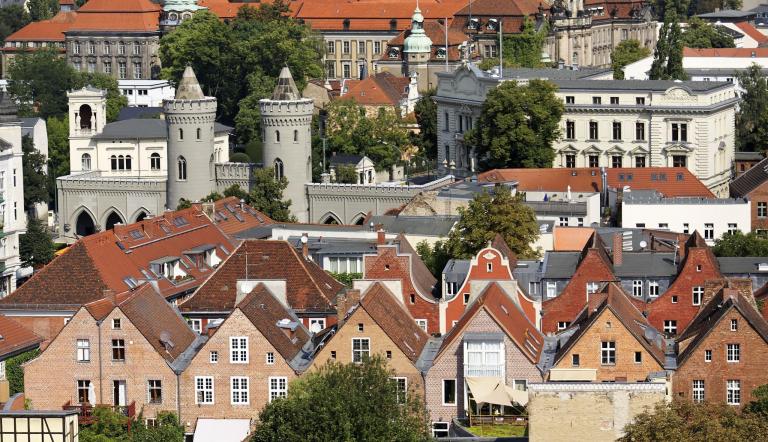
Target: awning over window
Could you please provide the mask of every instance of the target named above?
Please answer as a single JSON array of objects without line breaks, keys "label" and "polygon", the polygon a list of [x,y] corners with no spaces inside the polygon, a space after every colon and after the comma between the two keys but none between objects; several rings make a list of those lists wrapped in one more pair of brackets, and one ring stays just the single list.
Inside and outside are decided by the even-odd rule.
[{"label": "awning over window", "polygon": [[248,436],[250,429],[250,419],[198,419],[193,441],[196,442],[241,442]]},{"label": "awning over window", "polygon": [[504,384],[499,378],[493,377],[467,377],[466,380],[470,390],[472,392],[474,399],[477,403],[485,403],[498,405],[511,406],[513,402],[522,405],[526,405],[528,400],[528,392],[515,389]]}]

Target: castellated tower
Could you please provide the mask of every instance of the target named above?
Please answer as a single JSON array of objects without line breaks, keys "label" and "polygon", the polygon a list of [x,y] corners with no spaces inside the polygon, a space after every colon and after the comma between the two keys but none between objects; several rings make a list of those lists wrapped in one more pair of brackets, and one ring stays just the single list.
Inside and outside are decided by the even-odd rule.
[{"label": "castellated tower", "polygon": [[192,69],[189,65],[185,70],[176,90],[175,99],[164,100],[163,105],[168,130],[167,143],[168,167],[167,196],[166,209],[175,210],[181,198],[193,201],[200,200],[216,188],[214,172],[214,125],[217,107],[216,97],[205,97]]},{"label": "castellated tower", "polygon": [[289,69],[285,66],[280,73],[277,85],[271,98],[260,100],[263,152],[263,167],[274,167],[276,178],[286,177],[288,185],[284,191],[283,198],[291,200],[291,211],[300,222],[308,222],[308,201],[304,184],[312,182],[311,133],[311,124],[314,106],[312,99],[302,98],[296,86]]}]

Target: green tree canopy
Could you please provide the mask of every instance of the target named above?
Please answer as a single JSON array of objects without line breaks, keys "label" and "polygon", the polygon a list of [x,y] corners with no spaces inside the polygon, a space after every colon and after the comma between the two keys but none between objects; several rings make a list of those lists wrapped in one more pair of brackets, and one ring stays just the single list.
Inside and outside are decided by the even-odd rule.
[{"label": "green tree canopy", "polygon": [[735,45],[733,37],[715,26],[713,24],[698,17],[691,17],[688,22],[681,39],[683,46],[693,48],[734,48]]},{"label": "green tree canopy", "polygon": [[717,256],[727,257],[768,256],[768,237],[752,232],[744,233],[738,231],[734,233],[726,233],[720,238],[715,240],[715,244],[713,248],[713,253]]},{"label": "green tree canopy", "polygon": [[59,0],[28,0],[27,5],[31,19],[35,21],[38,21],[52,18],[60,10]]},{"label": "green tree canopy", "polygon": [[335,168],[335,183],[353,184],[357,184],[357,173],[354,166],[350,165],[340,165]]},{"label": "green tree canopy", "polygon": [[426,158],[434,160],[437,158],[437,105],[434,101],[434,97],[436,93],[436,89],[430,89],[419,98],[414,110],[415,116],[420,129],[420,132],[417,138],[417,143]]},{"label": "green tree canopy", "polygon": [[41,352],[37,349],[33,349],[10,358],[5,361],[6,378],[9,383],[9,392],[11,396],[20,393],[24,392],[24,372],[22,366],[25,362],[29,361],[37,357]]},{"label": "green tree canopy", "polygon": [[426,239],[417,244],[416,250],[422,260],[429,269],[435,278],[441,279],[442,272],[448,262],[452,257],[447,245],[445,241],[436,241],[434,246],[430,246]]},{"label": "green tree canopy", "polygon": [[70,89],[78,89],[86,86],[90,86],[107,91],[107,111],[106,116],[107,122],[112,122],[116,120],[119,114],[120,110],[128,105],[127,98],[120,93],[117,80],[112,76],[100,73],[77,72],[74,83]]},{"label": "green tree canopy", "polygon": [[623,69],[628,65],[646,57],[650,55],[650,51],[648,48],[642,47],[640,41],[633,39],[621,41],[613,50],[611,56],[613,73],[614,79],[624,79],[624,73]]},{"label": "green tree canopy", "polygon": [[0,8],[0,43],[3,43],[8,36],[22,28],[30,22],[30,18],[29,14],[22,5],[15,4]]},{"label": "green tree canopy", "polygon": [[560,135],[560,119],[564,111],[564,103],[555,96],[556,86],[550,82],[543,80],[532,80],[526,85],[519,85],[514,81],[507,81],[489,92],[483,105],[482,111],[474,128],[465,135],[465,139],[473,145],[483,168],[526,167],[526,168],[551,167],[554,156],[553,143]]},{"label": "green tree canopy", "polygon": [[659,36],[654,53],[654,58],[649,75],[650,79],[657,80],[687,80],[687,75],[683,69],[682,60],[683,45],[682,40],[682,33],[679,21],[679,14],[680,4],[676,3],[676,7],[666,7],[663,24],[659,32]]},{"label": "green tree canopy", "polygon": [[260,423],[252,439],[253,442],[333,441],[371,441],[384,439],[394,441],[415,441],[426,440],[427,417],[421,397],[415,389],[409,391],[404,395],[398,392],[396,384],[390,378],[395,374],[381,357],[375,357],[358,364],[341,364],[330,362],[319,369],[308,373],[290,384],[288,397],[271,401],[259,415]]},{"label": "green tree canopy", "polygon": [[55,178],[69,174],[70,169],[69,160],[69,123],[67,117],[60,118],[54,117],[49,117],[46,122],[47,130],[49,152],[48,163],[48,177],[49,181],[48,188],[50,197],[49,201],[55,199],[56,185]]},{"label": "green tree canopy", "polygon": [[35,216],[29,216],[27,222],[27,231],[19,237],[19,248],[20,258],[24,266],[31,266],[35,268],[41,267],[49,263],[54,257],[54,245],[51,236],[48,232],[42,221]]},{"label": "green tree canopy", "polygon": [[503,58],[505,66],[534,68],[543,66],[541,58],[544,43],[548,33],[548,28],[546,20],[540,29],[536,30],[534,21],[530,17],[526,17],[523,23],[522,28],[520,33],[511,33],[503,35]]},{"label": "green tree canopy", "polygon": [[538,256],[538,251],[533,250],[532,245],[539,236],[539,227],[533,210],[524,204],[521,195],[512,195],[511,191],[507,186],[497,185],[493,190],[493,194],[484,191],[474,197],[467,207],[458,209],[460,218],[454,229],[450,232],[446,247],[452,257],[457,258],[469,258],[473,256],[495,238],[496,234],[500,234],[512,250],[521,258],[534,258]]},{"label": "green tree canopy", "polygon": [[762,67],[753,63],[749,68],[737,74],[739,84],[744,91],[741,95],[741,100],[736,116],[736,146],[739,151],[751,151],[760,152],[765,150],[768,145],[768,81],[762,71]]},{"label": "green tree canopy", "polygon": [[689,12],[690,15],[714,12],[716,10],[738,10],[742,8],[743,4],[743,0],[692,0],[690,5]]},{"label": "green tree canopy", "polygon": [[94,411],[95,421],[92,425],[80,428],[80,441],[85,442],[182,442],[184,438],[184,429],[180,424],[178,418],[173,412],[159,411],[156,418],[156,425],[149,427],[145,425],[144,420],[141,414],[131,425],[129,434],[128,427],[128,419],[124,416],[107,407],[96,407]]},{"label": "green tree canopy", "polygon": [[290,213],[291,200],[283,200],[283,192],[288,184],[287,178],[283,177],[278,180],[275,177],[274,167],[257,169],[254,172],[254,183],[248,199],[251,206],[255,209],[265,214],[275,221],[284,222],[296,222],[296,218]]},{"label": "green tree canopy", "polygon": [[46,174],[46,169],[47,161],[44,155],[34,148],[34,143],[30,136],[22,136],[23,170],[24,198],[24,204],[25,210],[29,211],[38,203],[48,203],[50,199],[50,195],[48,186],[50,182]]}]

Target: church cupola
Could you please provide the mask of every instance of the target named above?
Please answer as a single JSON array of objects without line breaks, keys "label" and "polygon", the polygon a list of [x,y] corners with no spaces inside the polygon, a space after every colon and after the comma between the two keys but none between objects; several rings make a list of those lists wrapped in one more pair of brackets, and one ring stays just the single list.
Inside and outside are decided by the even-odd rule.
[{"label": "church cupola", "polygon": [[407,54],[410,53],[431,53],[432,41],[426,34],[424,27],[424,18],[420,10],[417,1],[417,4],[412,17],[412,26],[409,36],[405,38],[403,52]]}]

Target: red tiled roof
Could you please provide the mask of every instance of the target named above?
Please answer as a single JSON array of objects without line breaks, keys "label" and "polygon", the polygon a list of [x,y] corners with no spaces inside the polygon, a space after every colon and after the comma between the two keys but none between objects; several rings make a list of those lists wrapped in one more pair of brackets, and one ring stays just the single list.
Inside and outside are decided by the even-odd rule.
[{"label": "red tiled roof", "polygon": [[[235,18],[241,8],[246,7],[250,7],[258,9],[261,4],[270,4],[274,3],[273,0],[268,0],[232,2],[228,0],[198,0],[196,5],[206,8],[222,19],[230,19]],[[291,15],[292,15],[302,6],[302,1],[298,0],[289,0],[288,4]]]},{"label": "red tiled roof", "polygon": [[[438,49],[445,48],[446,44],[445,26],[436,20],[425,20],[424,25],[425,32],[432,42],[432,51],[430,59],[433,61],[445,61],[445,58],[437,58],[436,53]],[[455,61],[460,59],[461,55],[458,49],[459,46],[470,38],[464,32],[449,25],[448,34],[448,46],[447,59],[450,61]],[[388,47],[398,46],[402,48],[405,40],[411,33],[410,26],[387,43]],[[391,58],[388,53],[381,54],[380,62],[398,62],[403,60],[404,53],[401,52],[397,58]]]},{"label": "red tiled roof", "polygon": [[66,32],[103,30],[104,31],[125,31],[148,32],[159,31],[159,13],[154,11],[148,12],[137,12],[133,13],[123,12],[85,12],[80,8],[73,24]]},{"label": "red tiled roof", "polygon": [[543,346],[543,336],[529,320],[520,308],[504,291],[497,282],[491,282],[465,312],[457,324],[444,338],[435,360],[440,357],[443,351],[448,348],[451,343],[462,336],[465,328],[481,309],[485,310],[517,346],[523,355],[533,364],[538,363]]},{"label": "red tiled roof", "polygon": [[65,38],[64,32],[68,30],[74,22],[76,17],[77,12],[62,12],[56,14],[53,18],[36,22],[32,22],[10,35],[5,40],[6,42],[21,41],[35,41],[58,42],[63,42]]},{"label": "red tiled roof", "polygon": [[78,12],[84,12],[88,13],[95,12],[114,12],[127,13],[150,12],[160,12],[162,9],[160,5],[149,0],[88,0],[84,5],[79,8]]},{"label": "red tiled roof", "polygon": [[[396,19],[395,29],[401,31],[410,28],[412,16],[416,5],[412,0],[316,0],[304,2],[295,15],[296,18],[305,20],[315,30],[344,30],[344,20],[349,19],[349,30],[369,30],[392,31],[391,20]],[[419,7],[426,20],[442,19],[452,17],[454,13],[466,5],[466,0],[420,0]]]},{"label": "red tiled roof", "polygon": [[[67,310],[102,298],[106,288],[119,293],[131,287],[127,281],[135,285],[144,280],[153,279],[162,296],[169,297],[193,290],[212,274],[212,268],[196,259],[199,255],[198,247],[215,250],[216,255],[223,260],[234,249],[234,245],[197,207],[168,213],[128,225],[117,225],[112,229],[83,238],[73,245],[67,253],[57,257],[12,294],[0,301],[0,308],[10,308]],[[150,262],[171,257],[180,258],[181,266],[188,278],[173,282],[164,277],[159,277],[152,272]]]},{"label": "red tiled roof", "polygon": [[0,315],[0,361],[4,360],[15,355],[29,350],[38,346],[43,339],[14,320],[5,316]]},{"label": "red tiled roof", "polygon": [[395,107],[399,106],[401,100],[407,96],[407,88],[410,83],[410,78],[406,77],[397,77],[388,72],[373,75],[361,80],[347,81],[348,91],[339,98],[353,99],[357,104],[362,105],[391,106]]},{"label": "red tiled roof", "polygon": [[418,359],[429,337],[416,323],[414,319],[395,296],[381,282],[374,282],[363,295],[359,304],[410,360],[415,363]]},{"label": "red tiled roof", "polygon": [[[287,361],[291,361],[302,348],[310,339],[309,333],[294,314],[287,309],[269,290],[264,284],[258,284],[237,306],[259,331],[282,356]],[[292,339],[276,324],[280,321],[285,319],[296,322],[296,328]]]},{"label": "red tiled roof", "polygon": [[176,359],[195,339],[196,335],[189,327],[186,322],[170,304],[153,288],[152,284],[144,284],[136,290],[122,293],[113,298],[105,298],[83,306],[98,320],[104,319],[115,308],[119,308],[130,321],[132,325],[136,327],[159,354],[169,361]]},{"label": "red tiled roof", "polygon": [[635,190],[656,190],[666,197],[674,197],[691,196],[709,198],[714,198],[712,192],[694,175],[687,168],[663,167],[655,167],[651,168],[607,168],[607,181],[609,187],[619,189],[627,186]]},{"label": "red tiled roof", "polygon": [[758,45],[762,45],[768,43],[768,36],[767,36],[754,27],[751,23],[745,21],[741,22],[734,23],[739,29],[747,35],[758,43]]},{"label": "red tiled roof", "polygon": [[550,191],[566,191],[569,185],[572,192],[599,192],[601,189],[599,169],[572,169],[558,168],[556,169],[496,169],[481,173],[478,177],[478,181],[491,182],[507,182],[518,181],[518,190],[527,191],[545,190]]},{"label": "red tiled roof", "polygon": [[[214,202],[214,214],[206,214],[213,219],[214,224],[228,236],[242,232],[249,229],[275,223],[271,218],[246,204],[242,204],[236,197],[228,197]],[[206,210],[200,202],[193,205],[200,207],[200,210]]]},{"label": "red tiled roof", "polygon": [[234,309],[237,292],[237,281],[245,279],[254,280],[286,280],[287,303],[295,311],[306,311],[321,312],[332,311],[333,300],[343,285],[334,279],[314,262],[301,256],[287,241],[245,240],[202,286],[188,299],[179,306],[183,312],[228,311]]},{"label": "red tiled roof", "polygon": [[521,0],[509,1],[487,0],[473,0],[470,5],[467,1],[463,8],[454,14],[458,16],[468,15],[477,16],[502,17],[513,16],[526,16],[537,13],[539,5],[546,6],[546,2],[543,3],[538,0]]},{"label": "red tiled roof", "polygon": [[689,48],[685,47],[683,51],[683,57],[725,57],[748,58],[753,58],[752,53],[757,58],[763,58],[768,57],[768,48]]}]

